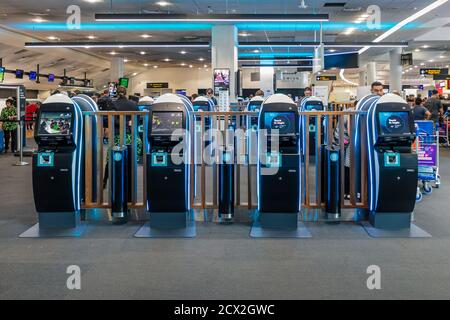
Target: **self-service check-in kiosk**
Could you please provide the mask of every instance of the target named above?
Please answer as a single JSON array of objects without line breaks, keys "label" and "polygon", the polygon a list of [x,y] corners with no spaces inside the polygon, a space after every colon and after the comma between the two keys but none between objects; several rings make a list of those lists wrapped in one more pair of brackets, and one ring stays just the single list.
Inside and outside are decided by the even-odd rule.
[{"label": "self-service check-in kiosk", "polygon": [[37,117],[34,136],[39,149],[33,156],[33,164],[32,173],[34,200],[39,219],[39,223],[21,235],[21,237],[70,236],[80,236],[83,230],[80,220],[82,158],[83,138],[83,119],[80,106],[66,95],[58,94],[50,97],[42,104]]},{"label": "self-service check-in kiosk", "polygon": [[[390,230],[407,230],[409,236],[429,236],[426,232],[411,224],[412,216],[415,207],[418,173],[418,163],[417,154],[412,151],[412,144],[415,139],[415,128],[413,114],[409,105],[400,96],[389,94],[382,97],[366,100],[371,104],[369,108],[362,106],[363,109],[368,109],[367,124],[368,164],[368,189],[369,219],[373,229]],[[372,235],[377,236],[372,230],[365,229]],[[410,232],[413,227],[415,235]]]},{"label": "self-service check-in kiosk", "polygon": [[[320,119],[317,117],[309,117],[309,124],[306,123],[306,117],[301,117],[302,142],[302,146],[303,154],[307,153],[306,152],[306,143],[307,145],[306,136],[306,131],[309,131],[309,156],[316,156],[317,144],[316,142],[317,138],[317,125],[320,124]],[[325,111],[323,103],[321,99],[313,96],[306,98],[301,101],[300,110],[301,112],[316,111]],[[321,135],[319,139],[320,144],[323,144],[324,140],[324,130],[321,130]],[[324,125],[324,122],[321,123]]]},{"label": "self-service check-in kiosk", "polygon": [[[251,112],[260,112],[262,104],[263,104],[264,100],[264,98],[260,96],[254,96],[248,103],[247,108],[246,106],[246,111]],[[248,117],[248,121],[247,128],[256,131],[258,130],[258,118],[257,116]]]},{"label": "self-service check-in kiosk", "polygon": [[189,198],[190,192],[189,187],[190,167],[189,136],[191,121],[190,117],[192,108],[189,101],[177,95],[171,94],[165,94],[157,99],[152,106],[149,115],[149,124],[148,133],[149,149],[147,153],[147,201],[146,206],[149,213],[149,222],[137,233],[135,237],[195,237],[195,224],[189,213]]},{"label": "self-service check-in kiosk", "polygon": [[301,209],[301,179],[300,134],[300,120],[297,106],[288,96],[281,94],[275,94],[265,100],[262,105],[259,117],[258,152],[259,156],[258,167],[258,215],[255,219],[251,234],[254,237],[310,237],[309,233],[299,222],[299,213]]},{"label": "self-service check-in kiosk", "polygon": [[148,96],[145,96],[140,99],[139,98],[138,107],[140,111],[149,111],[150,107],[153,105],[154,101],[154,99]]}]

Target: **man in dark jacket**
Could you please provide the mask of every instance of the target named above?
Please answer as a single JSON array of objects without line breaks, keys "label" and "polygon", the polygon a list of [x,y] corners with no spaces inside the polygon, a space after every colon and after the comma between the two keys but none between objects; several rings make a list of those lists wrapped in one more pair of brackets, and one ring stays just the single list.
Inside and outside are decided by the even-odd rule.
[{"label": "man in dark jacket", "polygon": [[431,114],[430,120],[433,120],[434,123],[437,124],[439,120],[439,116],[443,113],[443,106],[441,100],[439,100],[439,95],[437,90],[433,90],[432,95],[427,101],[425,105],[425,106]]}]

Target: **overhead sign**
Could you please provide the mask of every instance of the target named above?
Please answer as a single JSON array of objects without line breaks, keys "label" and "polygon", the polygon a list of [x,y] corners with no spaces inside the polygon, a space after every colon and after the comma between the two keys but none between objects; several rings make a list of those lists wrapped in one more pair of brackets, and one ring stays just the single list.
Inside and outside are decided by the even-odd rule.
[{"label": "overhead sign", "polygon": [[423,75],[434,75],[432,76],[439,75],[448,75],[449,68],[426,68],[424,69],[420,69],[420,74]]},{"label": "overhead sign", "polygon": [[316,79],[318,81],[335,81],[337,80],[337,76],[333,75],[320,75],[322,76],[317,76]]},{"label": "overhead sign", "polygon": [[147,89],[168,89],[169,87],[169,83],[165,82],[167,83],[159,82],[155,82],[157,83],[147,83]]},{"label": "overhead sign", "polygon": [[433,80],[450,80],[450,75],[448,74],[437,74],[439,75],[434,75],[433,78]]}]

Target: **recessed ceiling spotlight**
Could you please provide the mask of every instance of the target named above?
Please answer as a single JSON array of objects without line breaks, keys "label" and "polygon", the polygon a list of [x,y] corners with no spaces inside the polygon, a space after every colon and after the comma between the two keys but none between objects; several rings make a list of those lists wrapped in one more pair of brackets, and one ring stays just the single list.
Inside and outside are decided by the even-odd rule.
[{"label": "recessed ceiling spotlight", "polygon": [[124,59],[123,62],[126,63],[130,61],[128,59]]},{"label": "recessed ceiling spotlight", "polygon": [[183,50],[183,51],[180,52],[180,54],[185,55],[187,52]]},{"label": "recessed ceiling spotlight", "polygon": [[193,68],[193,65],[189,65],[189,68]]},{"label": "recessed ceiling spotlight", "polygon": [[421,62],[423,63],[420,63],[421,66],[425,66],[425,63]]},{"label": "recessed ceiling spotlight", "polygon": [[426,49],[430,47],[429,45],[423,45],[422,48]]},{"label": "recessed ceiling spotlight", "polygon": [[418,49],[413,50],[416,52],[420,52],[421,50],[417,48]]},{"label": "recessed ceiling spotlight", "polygon": [[431,59],[432,60],[430,60],[427,62],[433,63],[435,61]]},{"label": "recessed ceiling spotlight", "polygon": [[447,68],[449,68],[450,66],[449,65],[444,66]]},{"label": "recessed ceiling spotlight", "polygon": [[110,55],[114,55],[118,54],[114,51],[110,52]]},{"label": "recessed ceiling spotlight", "polygon": [[204,68],[207,68],[209,66],[205,65],[204,64]]},{"label": "recessed ceiling spotlight", "polygon": [[41,23],[49,21],[47,20],[46,20],[40,17],[37,17],[33,19],[31,20],[37,23]]},{"label": "recessed ceiling spotlight", "polygon": [[87,38],[91,40],[97,39],[97,37],[93,35],[89,35]]},{"label": "recessed ceiling spotlight", "polygon": [[351,28],[347,28],[344,33],[345,35],[349,35],[353,33],[356,29],[357,28],[349,27]]},{"label": "recessed ceiling spotlight", "polygon": [[59,39],[55,36],[48,36],[47,39],[50,40],[57,40]]},{"label": "recessed ceiling spotlight", "polygon": [[154,4],[161,6],[162,7],[164,7],[172,5],[170,2],[166,1],[159,1]]},{"label": "recessed ceiling spotlight", "polygon": [[152,67],[155,69],[157,69],[159,67],[156,65]]},{"label": "recessed ceiling spotlight", "polygon": [[414,68],[418,68],[417,64],[416,66],[415,64]]},{"label": "recessed ceiling spotlight", "polygon": [[445,59],[447,57],[442,55],[438,57],[441,59]]},{"label": "recessed ceiling spotlight", "polygon": [[147,67],[150,65],[147,63],[145,63],[144,66]]},{"label": "recessed ceiling spotlight", "polygon": [[172,60],[168,58],[165,58],[164,61],[166,62],[170,62]]},{"label": "recessed ceiling spotlight", "polygon": [[141,55],[145,55],[147,53],[143,51],[140,52]]},{"label": "recessed ceiling spotlight", "polygon": [[182,63],[179,65],[183,66],[186,66],[186,63]]},{"label": "recessed ceiling spotlight", "polygon": [[136,72],[135,71],[132,75],[133,76],[135,76],[139,73]]},{"label": "recessed ceiling spotlight", "polygon": [[204,61],[206,59],[202,58],[197,59],[200,61]]},{"label": "recessed ceiling spotlight", "polygon": [[147,34],[143,34],[142,36],[141,34],[141,37],[147,39],[147,38],[151,38],[152,36]]}]

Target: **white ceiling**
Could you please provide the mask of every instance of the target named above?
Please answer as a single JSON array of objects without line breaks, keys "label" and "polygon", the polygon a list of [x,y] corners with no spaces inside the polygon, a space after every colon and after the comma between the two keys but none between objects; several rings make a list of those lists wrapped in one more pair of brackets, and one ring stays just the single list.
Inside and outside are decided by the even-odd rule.
[{"label": "white ceiling", "polygon": [[[85,72],[98,83],[109,81],[109,72],[108,68],[111,50],[29,49],[22,51],[25,39],[48,41],[48,37],[53,36],[62,41],[86,41],[89,35],[96,35],[96,41],[143,41],[142,34],[148,34],[152,36],[148,41],[185,41],[191,39],[198,41],[210,41],[211,33],[208,28],[187,28],[183,30],[170,28],[152,27],[136,30],[102,30],[101,23],[97,23],[100,28],[89,30],[40,30],[28,28],[33,25],[43,26],[32,21],[38,16],[50,23],[63,23],[67,17],[66,10],[69,5],[80,5],[83,24],[95,23],[94,17],[95,13],[146,13],[159,12],[182,13],[261,13],[330,13],[330,28],[325,28],[324,41],[372,41],[384,31],[376,30],[358,30],[349,35],[344,34],[347,26],[360,16],[372,2],[353,0],[305,1],[309,8],[303,9],[299,7],[300,0],[168,0],[173,4],[164,8],[155,4],[157,0],[107,0],[97,3],[91,3],[81,0],[1,0],[0,13],[0,25],[9,31],[0,29],[0,57],[3,57],[3,64],[11,69],[18,68],[32,71],[38,62],[41,66],[42,72],[61,74],[64,67],[75,77],[82,77]],[[450,20],[450,2],[418,20],[415,28],[399,31],[385,41],[410,41],[410,47],[407,51],[413,50],[416,64],[424,63],[428,66],[444,66],[450,63],[450,35],[448,31]],[[155,65],[162,67],[179,67],[181,63],[192,64],[197,67],[210,64],[210,49],[185,49],[189,52],[183,56],[177,49],[147,49],[145,56],[138,53],[142,50],[116,49],[117,54],[130,60],[126,68],[128,73],[147,69],[142,64]],[[313,41],[315,35],[314,31],[296,27],[284,30],[283,25],[275,28],[246,28],[241,25],[240,32],[250,34],[246,37],[240,37],[240,41]],[[375,3],[380,6],[382,22],[395,24],[435,1],[433,0],[417,1],[413,0],[379,0]],[[361,60],[379,59],[382,63],[387,61],[387,49],[370,49]],[[345,8],[324,8],[325,2],[346,2]],[[16,34],[16,41],[6,40],[4,33],[11,31]],[[240,53],[250,53],[255,49],[240,49]],[[261,48],[261,52],[270,52],[279,50]],[[170,58],[171,62],[163,62],[164,58]],[[291,50],[291,54],[304,49]],[[198,61],[201,56],[206,61]],[[415,69],[410,75],[415,77]],[[344,25],[340,30],[337,25]],[[420,52],[414,52],[418,48]]]}]

